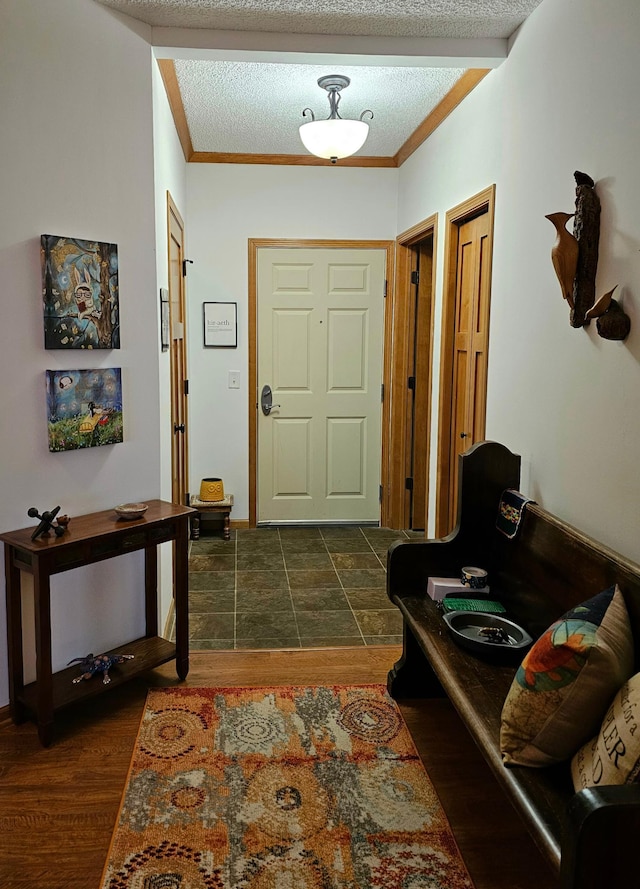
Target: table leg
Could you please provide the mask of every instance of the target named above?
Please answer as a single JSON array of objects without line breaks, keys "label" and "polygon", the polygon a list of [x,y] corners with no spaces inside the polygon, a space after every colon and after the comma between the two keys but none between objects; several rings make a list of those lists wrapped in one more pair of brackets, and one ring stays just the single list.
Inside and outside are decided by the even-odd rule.
[{"label": "table leg", "polygon": [[189,638],[188,615],[188,517],[186,516],[178,522],[178,532],[175,543],[174,589],[176,628],[176,670],[180,679],[185,680],[189,671]]},{"label": "table leg", "polygon": [[191,523],[191,540],[198,540],[200,537],[200,512],[193,515]]},{"label": "table leg", "polygon": [[229,512],[224,514],[223,535],[224,540],[230,540],[230,516]]},{"label": "table leg", "polygon": [[26,715],[24,708],[18,699],[24,686],[23,663],[22,624],[21,578],[19,569],[15,567],[13,560],[13,548],[6,542],[4,547],[5,555],[6,597],[8,658],[8,670],[10,705],[11,716],[14,724],[19,724],[25,721]]},{"label": "table leg", "polygon": [[152,638],[158,635],[158,556],[156,544],[145,548],[145,634],[147,638]]},{"label": "table leg", "polygon": [[39,559],[34,574],[35,638],[37,694],[37,715],[38,735],[43,746],[49,746],[53,736],[53,695],[51,649],[50,581],[48,572],[43,570]]}]

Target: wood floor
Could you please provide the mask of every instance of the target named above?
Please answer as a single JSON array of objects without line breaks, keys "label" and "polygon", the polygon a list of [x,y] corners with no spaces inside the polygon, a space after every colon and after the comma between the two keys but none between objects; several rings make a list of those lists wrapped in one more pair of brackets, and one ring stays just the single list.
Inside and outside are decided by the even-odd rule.
[{"label": "wood floor", "polygon": [[[0,888],[5,889],[97,889],[119,807],[148,686],[178,684],[171,663],[106,694],[58,716],[54,743],[48,750],[40,747],[33,724],[0,727]],[[540,856],[446,699],[401,702],[401,709],[454,830],[457,841],[477,889],[555,889],[558,883]],[[396,647],[371,648],[270,651],[203,652],[192,654],[188,686],[385,683],[387,671],[400,653]]]}]

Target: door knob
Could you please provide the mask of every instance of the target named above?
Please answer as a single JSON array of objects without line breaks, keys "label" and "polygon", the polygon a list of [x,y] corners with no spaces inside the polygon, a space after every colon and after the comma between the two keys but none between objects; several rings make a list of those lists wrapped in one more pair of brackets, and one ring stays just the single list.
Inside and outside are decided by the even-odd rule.
[{"label": "door knob", "polygon": [[463,439],[469,436],[469,434],[465,432],[461,432],[460,434],[460,438]]},{"label": "door knob", "polygon": [[183,423],[181,424],[174,424],[174,433],[178,433],[179,432],[184,433],[185,431],[185,424]]},{"label": "door knob", "polygon": [[272,398],[273,394],[270,385],[265,385],[262,390],[260,400],[262,412],[267,417],[274,408],[280,408],[280,404],[272,404]]}]

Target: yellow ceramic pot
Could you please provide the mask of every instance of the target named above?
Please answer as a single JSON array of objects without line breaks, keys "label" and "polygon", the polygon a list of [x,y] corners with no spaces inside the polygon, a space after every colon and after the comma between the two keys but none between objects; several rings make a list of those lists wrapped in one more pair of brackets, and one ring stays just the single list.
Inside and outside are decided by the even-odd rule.
[{"label": "yellow ceramic pot", "polygon": [[224,499],[224,489],[222,479],[218,478],[206,478],[201,481],[199,500],[204,501],[219,501]]}]

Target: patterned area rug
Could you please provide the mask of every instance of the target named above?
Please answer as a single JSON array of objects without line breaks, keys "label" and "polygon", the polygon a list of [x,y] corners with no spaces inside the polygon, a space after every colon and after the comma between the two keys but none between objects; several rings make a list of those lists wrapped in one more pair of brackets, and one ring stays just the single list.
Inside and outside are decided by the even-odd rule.
[{"label": "patterned area rug", "polygon": [[334,686],[324,687],[155,689],[149,692],[120,813],[100,889],[378,889],[473,889],[444,813],[396,705],[382,686]]}]

